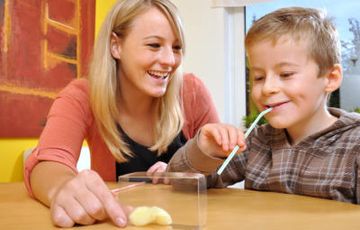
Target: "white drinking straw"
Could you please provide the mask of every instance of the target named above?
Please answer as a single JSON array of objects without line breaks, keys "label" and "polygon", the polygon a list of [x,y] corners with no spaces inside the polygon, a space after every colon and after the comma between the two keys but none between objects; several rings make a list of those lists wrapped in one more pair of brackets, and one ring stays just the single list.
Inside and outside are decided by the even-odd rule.
[{"label": "white drinking straw", "polygon": [[[239,147],[237,144],[232,151],[228,156],[219,169],[218,168],[217,174],[220,175],[221,175],[224,170],[231,160],[235,155],[239,148]],[[272,110],[271,106],[270,108],[267,109],[263,111],[259,114],[255,120],[247,130],[245,134],[245,140],[251,132],[255,127],[259,120],[266,114]]]}]

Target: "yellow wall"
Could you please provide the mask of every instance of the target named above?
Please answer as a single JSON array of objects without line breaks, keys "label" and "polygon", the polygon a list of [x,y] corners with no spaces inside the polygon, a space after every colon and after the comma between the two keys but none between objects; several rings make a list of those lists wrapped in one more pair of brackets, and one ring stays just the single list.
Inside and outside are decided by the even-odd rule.
[{"label": "yellow wall", "polygon": [[[36,146],[37,142],[37,139],[0,139],[0,182],[23,181],[23,174],[23,160],[22,155],[25,149]],[[97,34],[101,24],[110,8],[117,0],[96,0],[96,12],[95,33]]]},{"label": "yellow wall", "polygon": [[0,139],[0,182],[19,181],[23,180],[22,170],[23,166],[23,161],[22,154],[25,149],[36,146],[37,141],[36,139]]},{"label": "yellow wall", "polygon": [[95,35],[99,31],[101,24],[105,18],[112,6],[117,0],[97,0],[96,3],[96,13],[95,30]]}]

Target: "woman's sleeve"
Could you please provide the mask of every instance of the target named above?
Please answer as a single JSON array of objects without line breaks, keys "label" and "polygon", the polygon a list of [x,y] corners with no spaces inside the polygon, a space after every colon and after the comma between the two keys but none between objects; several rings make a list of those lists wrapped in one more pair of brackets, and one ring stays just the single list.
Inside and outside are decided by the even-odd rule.
[{"label": "woman's sleeve", "polygon": [[41,161],[53,161],[61,163],[76,171],[76,165],[84,139],[91,121],[88,90],[88,82],[84,79],[79,80],[75,80],[68,85],[65,89],[61,91],[55,100],[49,111],[46,124],[41,134],[38,145],[33,151],[25,163],[24,178],[25,184],[30,194],[32,194],[30,183],[30,175],[33,168]]},{"label": "woman's sleeve", "polygon": [[195,136],[198,130],[204,125],[208,123],[219,123],[219,117],[215,106],[209,91],[206,87],[202,81],[193,74],[184,74],[183,98],[183,102],[185,118],[185,124],[184,133],[188,140],[189,139]]}]

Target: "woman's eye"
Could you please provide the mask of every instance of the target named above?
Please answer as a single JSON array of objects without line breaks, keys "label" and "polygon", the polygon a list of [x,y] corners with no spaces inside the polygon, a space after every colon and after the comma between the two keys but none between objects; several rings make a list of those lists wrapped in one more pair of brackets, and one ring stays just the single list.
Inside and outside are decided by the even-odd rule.
[{"label": "woman's eye", "polygon": [[178,45],[174,46],[173,45],[173,50],[177,52],[178,52],[182,50],[182,46]]},{"label": "woman's eye", "polygon": [[156,43],[151,43],[147,45],[150,47],[153,48],[160,48],[160,44]]}]

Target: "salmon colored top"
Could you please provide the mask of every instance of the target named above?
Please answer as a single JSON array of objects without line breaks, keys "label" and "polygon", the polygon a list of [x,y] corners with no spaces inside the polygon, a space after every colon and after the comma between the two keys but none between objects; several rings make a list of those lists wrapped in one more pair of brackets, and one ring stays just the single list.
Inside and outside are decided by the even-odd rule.
[{"label": "salmon colored top", "polygon": [[[47,119],[46,125],[40,137],[38,145],[34,150],[25,163],[24,180],[29,193],[32,195],[30,184],[30,174],[35,165],[41,161],[53,161],[61,163],[69,167],[74,171],[77,172],[76,166],[84,139],[86,139],[91,153],[91,169],[97,172],[106,181],[116,181],[116,176],[115,159],[105,144],[98,130],[90,107],[89,94],[89,83],[87,79],[83,78],[74,80],[59,93],[50,110]],[[194,136],[200,127],[207,123],[212,123],[219,122],[218,115],[210,95],[208,91],[200,79],[191,74],[184,74],[183,88],[181,90],[185,121],[182,131],[187,140]]]}]

